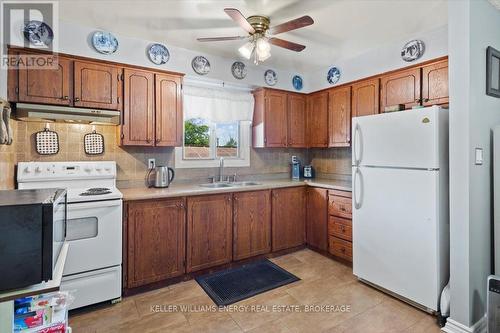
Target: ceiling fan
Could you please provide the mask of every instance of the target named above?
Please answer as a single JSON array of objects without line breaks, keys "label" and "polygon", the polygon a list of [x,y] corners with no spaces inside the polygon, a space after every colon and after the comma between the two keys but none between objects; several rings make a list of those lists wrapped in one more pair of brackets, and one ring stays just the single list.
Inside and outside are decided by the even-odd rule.
[{"label": "ceiling fan", "polygon": [[255,15],[245,18],[240,11],[234,8],[225,8],[224,10],[227,15],[249,34],[246,36],[216,37],[201,38],[197,38],[198,41],[203,42],[242,40],[246,39],[249,41],[239,48],[239,53],[247,59],[254,57],[254,62],[256,65],[268,59],[271,55],[271,44],[294,51],[299,52],[305,49],[304,45],[299,44],[278,38],[273,36],[278,34],[312,25],[314,22],[312,18],[306,15],[296,19],[271,27],[269,17],[260,15]]}]

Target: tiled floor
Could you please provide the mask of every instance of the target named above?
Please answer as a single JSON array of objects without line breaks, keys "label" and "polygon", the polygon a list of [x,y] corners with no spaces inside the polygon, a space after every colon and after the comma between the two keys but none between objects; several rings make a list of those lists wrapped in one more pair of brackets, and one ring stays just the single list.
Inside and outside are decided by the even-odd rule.
[{"label": "tiled floor", "polygon": [[[376,333],[374,332],[431,333],[440,331],[433,317],[426,314],[357,281],[348,267],[308,250],[303,250],[271,260],[301,278],[302,280],[237,303],[230,311],[201,311],[214,304],[197,283],[193,280],[124,299],[121,303],[91,311],[77,313],[70,316],[70,325],[75,333],[84,332],[201,332],[205,333],[246,332],[258,333],[303,332],[312,333],[321,332]],[[305,312],[305,306],[330,305],[317,312]],[[179,310],[167,307],[175,304]]]}]

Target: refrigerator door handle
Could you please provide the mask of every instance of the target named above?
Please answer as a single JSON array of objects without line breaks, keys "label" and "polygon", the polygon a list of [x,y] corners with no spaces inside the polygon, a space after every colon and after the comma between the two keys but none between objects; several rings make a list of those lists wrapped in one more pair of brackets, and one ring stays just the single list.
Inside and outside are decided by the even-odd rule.
[{"label": "refrigerator door handle", "polygon": [[353,142],[353,148],[354,164],[355,166],[359,166],[361,162],[363,150],[362,147],[363,143],[362,139],[362,135],[360,126],[357,122],[354,129]]},{"label": "refrigerator door handle", "polygon": [[[353,187],[353,198],[354,208],[356,209],[360,209],[362,205],[363,187],[363,177],[359,167],[356,167],[354,174]],[[358,190],[357,192],[358,184],[357,186],[359,180],[359,202],[358,199]]]}]

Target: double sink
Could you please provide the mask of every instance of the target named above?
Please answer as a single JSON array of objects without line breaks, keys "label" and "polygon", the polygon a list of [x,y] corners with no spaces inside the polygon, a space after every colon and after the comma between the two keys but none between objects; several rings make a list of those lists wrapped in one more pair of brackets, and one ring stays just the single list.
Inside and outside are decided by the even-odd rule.
[{"label": "double sink", "polygon": [[212,183],[202,184],[198,185],[201,187],[210,188],[219,188],[240,187],[261,185],[263,184],[257,182],[251,181],[243,181],[241,182],[218,182]]}]

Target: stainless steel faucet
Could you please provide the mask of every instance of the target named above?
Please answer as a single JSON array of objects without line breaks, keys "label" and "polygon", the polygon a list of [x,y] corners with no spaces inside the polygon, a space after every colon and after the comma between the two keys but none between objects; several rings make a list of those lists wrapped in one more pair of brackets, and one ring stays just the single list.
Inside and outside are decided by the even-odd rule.
[{"label": "stainless steel faucet", "polygon": [[219,171],[219,182],[223,182],[224,180],[224,158],[222,157],[220,158]]}]

